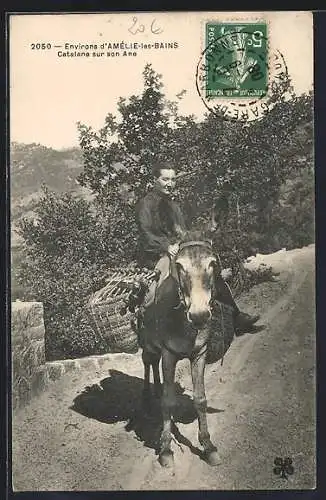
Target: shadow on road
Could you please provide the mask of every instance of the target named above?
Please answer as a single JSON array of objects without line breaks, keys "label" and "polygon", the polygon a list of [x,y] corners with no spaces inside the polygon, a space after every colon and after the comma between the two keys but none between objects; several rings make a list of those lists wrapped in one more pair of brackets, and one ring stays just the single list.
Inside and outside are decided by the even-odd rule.
[{"label": "shadow on road", "polygon": [[[142,441],[145,446],[157,450],[161,429],[161,421],[160,402],[153,397],[151,411],[147,414],[142,406],[143,379],[123,373],[117,370],[110,370],[110,377],[104,378],[100,383],[85,387],[84,391],[75,398],[71,409],[87,417],[109,424],[120,422],[126,422],[125,428],[127,432],[134,432],[138,440]],[[174,415],[174,422],[188,424],[194,421],[197,417],[191,397],[185,394],[180,384],[176,382],[177,408]],[[179,432],[178,428],[174,424],[173,429],[174,436],[179,443],[189,447],[194,454],[200,455],[201,451],[191,444],[189,440]],[[224,410],[208,408],[208,413],[218,413]]]}]

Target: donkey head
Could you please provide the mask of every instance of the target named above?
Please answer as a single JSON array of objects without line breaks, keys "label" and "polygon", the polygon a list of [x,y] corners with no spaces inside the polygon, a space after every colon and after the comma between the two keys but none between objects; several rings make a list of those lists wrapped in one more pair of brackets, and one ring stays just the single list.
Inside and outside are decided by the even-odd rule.
[{"label": "donkey head", "polygon": [[215,288],[215,280],[218,272],[220,271],[218,262],[213,254],[211,242],[201,236],[196,238],[193,236],[194,239],[188,238],[184,241],[180,243],[179,251],[176,257],[175,262],[177,273],[181,298],[184,304],[185,309],[188,321],[197,329],[204,328],[207,322],[211,317],[211,302]]}]

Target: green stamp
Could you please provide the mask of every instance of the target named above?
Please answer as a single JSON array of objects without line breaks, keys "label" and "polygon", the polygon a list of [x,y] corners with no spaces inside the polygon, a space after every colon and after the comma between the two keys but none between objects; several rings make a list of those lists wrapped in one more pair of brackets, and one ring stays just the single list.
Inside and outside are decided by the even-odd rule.
[{"label": "green stamp", "polygon": [[262,98],[267,94],[268,78],[267,35],[267,27],[265,23],[218,23],[208,22],[206,26],[205,40],[206,46],[202,68],[205,72],[205,84],[206,98],[210,99],[215,98]]}]

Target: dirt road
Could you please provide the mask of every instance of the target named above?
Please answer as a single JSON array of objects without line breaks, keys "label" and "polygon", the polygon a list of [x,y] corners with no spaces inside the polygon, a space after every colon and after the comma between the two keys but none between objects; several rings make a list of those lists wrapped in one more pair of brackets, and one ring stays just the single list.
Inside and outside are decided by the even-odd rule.
[{"label": "dirt road", "polygon": [[[177,375],[179,409],[175,418],[177,430],[173,444],[175,455],[175,466],[173,470],[162,469],[158,464],[155,449],[159,433],[159,414],[155,412],[147,417],[141,409],[142,367],[139,355],[119,355],[96,372],[83,371],[68,374],[55,383],[43,394],[13,417],[13,483],[16,491],[47,490],[191,490],[206,489],[230,490],[273,489],[309,489],[315,487],[315,336],[314,313],[314,246],[302,249],[283,253],[273,263],[274,269],[280,272],[278,281],[265,283],[255,287],[238,302],[248,312],[260,310],[266,329],[254,335],[248,334],[235,339],[221,367],[220,363],[207,366],[205,381],[209,410],[208,420],[213,442],[217,445],[222,462],[218,467],[210,467],[201,459],[197,436],[197,423],[191,399],[191,385],[187,361],[179,362]],[[283,478],[273,472],[274,457],[291,457],[294,469],[293,474]]]}]

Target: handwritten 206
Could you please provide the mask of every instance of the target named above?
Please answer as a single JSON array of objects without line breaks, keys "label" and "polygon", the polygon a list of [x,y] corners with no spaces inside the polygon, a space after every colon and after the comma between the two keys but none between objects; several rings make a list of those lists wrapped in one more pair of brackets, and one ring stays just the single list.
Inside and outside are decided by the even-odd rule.
[{"label": "handwritten 206", "polygon": [[156,20],[157,19],[153,19],[151,23],[149,29],[146,25],[139,22],[137,17],[135,15],[132,19],[132,24],[128,30],[132,35],[136,35],[138,33],[144,33],[145,31],[150,32],[153,34],[157,35],[162,34],[163,30],[158,24]]}]

